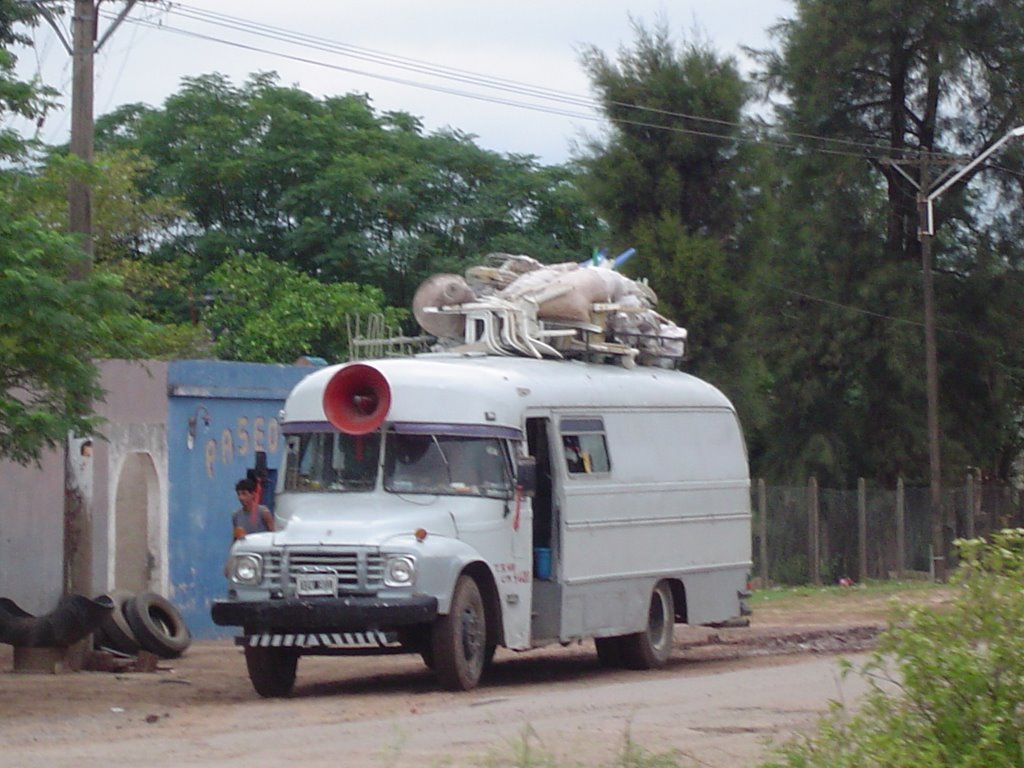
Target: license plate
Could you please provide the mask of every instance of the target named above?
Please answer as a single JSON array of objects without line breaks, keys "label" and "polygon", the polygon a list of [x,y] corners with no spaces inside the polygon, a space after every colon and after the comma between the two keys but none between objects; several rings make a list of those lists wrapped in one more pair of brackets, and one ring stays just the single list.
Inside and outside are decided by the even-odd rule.
[{"label": "license plate", "polygon": [[298,575],[296,582],[296,594],[301,597],[320,596],[335,596],[337,592],[337,577],[334,575],[316,574]]}]

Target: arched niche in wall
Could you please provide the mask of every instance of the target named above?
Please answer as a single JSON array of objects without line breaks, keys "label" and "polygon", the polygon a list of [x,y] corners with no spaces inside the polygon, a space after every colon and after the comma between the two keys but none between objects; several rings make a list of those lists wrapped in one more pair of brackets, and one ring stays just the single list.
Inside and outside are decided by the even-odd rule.
[{"label": "arched niche in wall", "polygon": [[159,496],[159,482],[153,459],[149,453],[135,452],[127,455],[122,465],[118,479],[115,501],[114,587],[138,592],[152,589],[158,563],[158,553],[154,544],[155,537],[151,528],[152,521],[156,521],[156,512]]}]

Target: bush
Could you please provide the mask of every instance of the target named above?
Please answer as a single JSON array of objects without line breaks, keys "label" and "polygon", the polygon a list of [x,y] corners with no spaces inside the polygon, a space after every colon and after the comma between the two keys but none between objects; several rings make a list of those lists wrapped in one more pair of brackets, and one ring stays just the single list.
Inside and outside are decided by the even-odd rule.
[{"label": "bush", "polygon": [[957,542],[961,560],[953,581],[960,587],[951,606],[938,610],[919,607],[904,609],[880,639],[879,647],[863,671],[872,686],[855,714],[836,703],[815,734],[785,746],[768,766],[851,768],[911,766],[945,766],[961,768],[1010,768],[1024,765],[1024,528],[995,532],[988,543],[978,539]]}]

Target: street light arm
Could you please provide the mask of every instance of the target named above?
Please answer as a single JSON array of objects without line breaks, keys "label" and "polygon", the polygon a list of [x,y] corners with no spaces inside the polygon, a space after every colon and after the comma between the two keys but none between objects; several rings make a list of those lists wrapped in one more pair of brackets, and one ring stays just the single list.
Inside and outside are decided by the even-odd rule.
[{"label": "street light arm", "polygon": [[918,180],[909,174],[899,166],[898,162],[891,158],[884,158],[882,162],[888,165],[906,179],[914,188],[920,192],[920,186]]},{"label": "street light arm", "polygon": [[939,197],[990,156],[1004,144],[1011,139],[1024,136],[1024,126],[1020,126],[1010,131],[995,142],[961,169],[943,182],[939,187],[927,194],[924,201],[927,207],[927,220],[924,224],[926,234],[934,235],[932,208],[933,201]]}]

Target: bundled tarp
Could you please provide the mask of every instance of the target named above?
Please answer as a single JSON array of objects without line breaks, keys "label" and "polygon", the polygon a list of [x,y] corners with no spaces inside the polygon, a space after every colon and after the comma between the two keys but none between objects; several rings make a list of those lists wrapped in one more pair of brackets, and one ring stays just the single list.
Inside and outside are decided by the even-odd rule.
[{"label": "bundled tarp", "polygon": [[617,260],[601,260],[545,265],[526,255],[491,254],[483,265],[470,267],[464,276],[443,273],[429,278],[418,288],[413,305],[414,315],[422,328],[452,346],[477,347],[496,354],[525,354],[533,356],[616,356],[624,363],[673,367],[685,354],[686,331],[654,310],[658,298],[645,282],[632,279],[614,270]]}]

